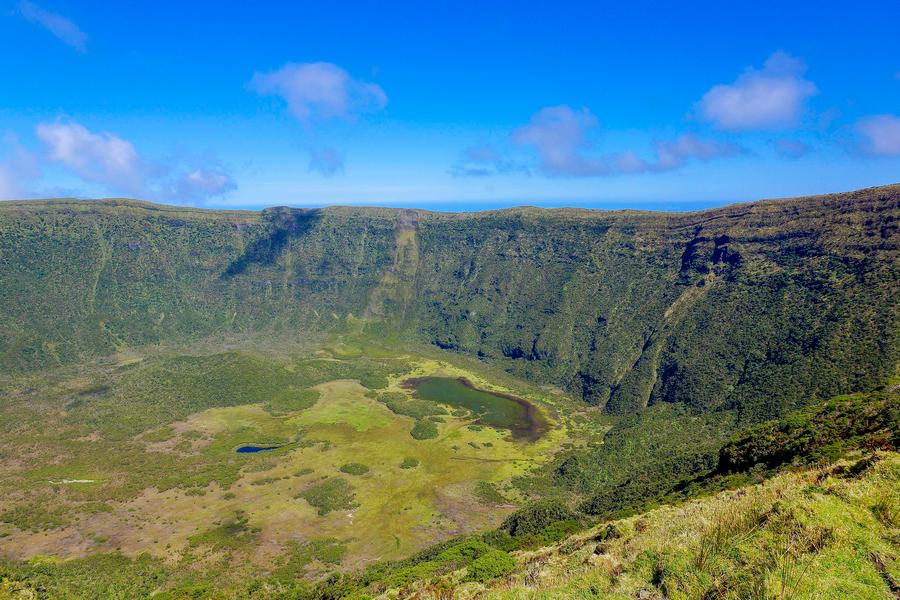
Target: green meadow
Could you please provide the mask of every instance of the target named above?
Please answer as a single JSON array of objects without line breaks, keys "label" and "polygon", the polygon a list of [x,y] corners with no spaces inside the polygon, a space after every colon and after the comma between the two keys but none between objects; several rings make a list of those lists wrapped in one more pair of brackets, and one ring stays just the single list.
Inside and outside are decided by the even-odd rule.
[{"label": "green meadow", "polygon": [[[360,568],[372,562],[400,558],[440,540],[496,526],[526,497],[514,483],[531,473],[568,440],[566,426],[546,430],[562,397],[505,376],[500,386],[474,365],[432,352],[429,357],[369,344],[362,335],[311,350],[233,350],[195,354],[164,351],[2,380],[4,477],[0,481],[0,537],[14,559],[31,559],[45,555],[68,559],[109,552],[203,565],[227,566],[235,572],[271,571],[273,563],[300,564],[291,556],[305,552],[301,573]],[[406,381],[415,378],[473,382],[484,396],[513,393],[539,417],[543,430],[536,439],[519,440],[498,416],[486,427],[480,408],[422,398]],[[328,561],[308,549],[330,547]],[[236,452],[246,445],[268,448],[258,452]]]}]

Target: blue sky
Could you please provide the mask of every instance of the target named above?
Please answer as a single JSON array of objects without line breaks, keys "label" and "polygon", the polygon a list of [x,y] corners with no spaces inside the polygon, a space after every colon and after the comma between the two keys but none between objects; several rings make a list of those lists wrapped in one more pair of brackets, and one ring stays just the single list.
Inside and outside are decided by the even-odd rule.
[{"label": "blue sky", "polygon": [[837,191],[900,182],[900,2],[540,2],[216,3],[120,3],[25,0],[0,3],[0,64],[6,77],[0,91],[0,198],[125,196],[212,207],[257,207],[271,205],[373,204],[455,209],[522,204],[687,209],[761,198]]}]

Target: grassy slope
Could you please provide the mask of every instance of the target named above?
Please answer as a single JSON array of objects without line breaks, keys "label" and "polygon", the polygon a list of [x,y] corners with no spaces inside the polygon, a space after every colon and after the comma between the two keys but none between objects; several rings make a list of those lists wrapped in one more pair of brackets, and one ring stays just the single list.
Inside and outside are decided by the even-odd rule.
[{"label": "grassy slope", "polygon": [[764,483],[675,506],[660,508],[641,515],[601,525],[539,550],[515,553],[516,567],[512,574],[485,584],[468,582],[466,569],[439,580],[408,585],[398,596],[416,598],[470,598],[511,599],[640,598],[654,599],[707,598],[860,598],[889,600],[896,597],[900,576],[900,454],[881,453],[874,465],[860,473],[833,466],[784,474]]}]

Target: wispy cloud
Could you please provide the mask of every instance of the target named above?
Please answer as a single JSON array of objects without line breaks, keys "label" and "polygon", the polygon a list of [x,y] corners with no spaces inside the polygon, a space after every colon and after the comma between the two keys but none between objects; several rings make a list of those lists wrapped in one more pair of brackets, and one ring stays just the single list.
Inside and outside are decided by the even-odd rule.
[{"label": "wispy cloud", "polygon": [[599,175],[605,168],[597,159],[585,157],[582,153],[588,146],[586,132],[599,124],[597,118],[587,109],[576,110],[568,106],[563,105],[543,108],[532,117],[529,123],[515,130],[512,135],[513,143],[534,148],[539,156],[541,170],[548,175],[567,176]]},{"label": "wispy cloud", "polygon": [[681,168],[693,160],[704,162],[710,161],[715,159],[735,156],[746,151],[740,146],[731,142],[723,142],[700,138],[690,134],[685,134],[671,141],[660,141],[655,144],[655,159],[643,162],[643,171],[666,171]]},{"label": "wispy cloud", "polygon": [[861,149],[866,153],[877,156],[900,156],[900,116],[888,114],[866,116],[857,122],[855,128],[861,138]]},{"label": "wispy cloud", "polygon": [[67,121],[38,124],[36,131],[37,137],[45,144],[47,160],[62,166],[86,182],[99,185],[110,192],[176,202],[192,201],[201,202],[237,189],[237,184],[225,168],[213,157],[181,157],[175,160],[155,161],[143,157],[131,142],[109,132],[95,133],[78,123]]},{"label": "wispy cloud", "polygon": [[325,177],[330,177],[344,171],[344,158],[342,154],[336,150],[331,148],[318,148],[310,151],[310,157],[308,167],[308,172],[316,172]]},{"label": "wispy cloud", "polygon": [[464,149],[457,161],[450,167],[450,174],[456,177],[483,177],[497,175],[503,175],[515,173],[529,175],[529,170],[527,166],[510,159],[492,146],[485,144],[481,144]]},{"label": "wispy cloud", "polygon": [[672,140],[655,142],[651,158],[643,158],[633,150],[597,156],[588,153],[590,146],[588,138],[589,131],[598,126],[598,121],[587,109],[577,110],[567,106],[556,106],[542,109],[532,117],[530,123],[514,131],[512,138],[514,143],[532,148],[537,152],[540,171],[549,176],[570,177],[612,176],[616,175],[668,171],[681,168],[693,160],[706,161],[738,154],[743,150],[736,144],[703,139],[687,133]]},{"label": "wispy cloud", "polygon": [[86,52],[88,36],[71,20],[59,14],[44,9],[27,0],[21,0],[18,5],[19,12],[24,18],[33,23],[40,25],[60,40],[80,52]]},{"label": "wispy cloud", "polygon": [[290,63],[273,72],[254,74],[249,87],[261,95],[274,95],[282,98],[286,103],[291,114],[304,124],[319,119],[343,118],[348,119],[365,112],[376,111],[385,107],[388,99],[383,89],[377,85],[352,78],[344,69],[332,63],[318,62],[314,63]]},{"label": "wispy cloud", "polygon": [[806,67],[802,61],[784,52],[780,51],[773,54],[765,63],[762,69],[749,68],[732,83],[717,85],[710,89],[699,102],[699,111],[702,117],[721,129],[730,130],[779,129],[796,125],[805,111],[807,100],[818,92],[816,86],[803,77]]},{"label": "wispy cloud", "polygon": [[175,177],[174,182],[167,187],[167,199],[178,201],[203,201],[226,194],[237,189],[237,184],[228,172],[217,165],[203,168],[195,168]]}]

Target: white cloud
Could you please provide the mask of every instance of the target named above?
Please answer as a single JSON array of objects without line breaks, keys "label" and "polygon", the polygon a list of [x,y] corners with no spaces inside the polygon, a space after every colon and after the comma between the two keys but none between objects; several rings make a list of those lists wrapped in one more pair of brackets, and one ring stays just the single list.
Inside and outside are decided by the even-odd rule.
[{"label": "white cloud", "polygon": [[146,193],[146,167],[132,144],[111,133],[93,133],[78,123],[57,121],[53,123],[42,123],[37,126],[37,136],[47,146],[47,156],[51,161],[60,162],[88,182],[101,184],[113,190],[139,195]]},{"label": "white cloud", "polygon": [[856,129],[862,138],[862,149],[869,154],[881,156],[900,156],[900,116],[885,114],[865,117],[859,120],[856,125]]},{"label": "white cloud", "polygon": [[176,201],[201,201],[226,194],[237,189],[237,185],[231,176],[219,167],[214,167],[192,169],[178,177],[170,187],[169,198]]},{"label": "white cloud", "polygon": [[716,85],[705,94],[699,104],[700,115],[721,129],[732,130],[777,129],[790,127],[798,123],[806,108],[806,100],[817,93],[816,85],[803,78],[806,68],[802,61],[780,50],[772,55],[761,70],[749,68],[731,84]]},{"label": "white cloud", "polygon": [[20,14],[26,19],[41,26],[63,42],[81,52],[86,52],[87,35],[71,20],[59,14],[47,11],[27,0],[21,0],[18,5]]},{"label": "white cloud", "polygon": [[344,158],[342,154],[331,148],[319,148],[310,151],[310,159],[308,165],[308,172],[317,172],[324,177],[330,177],[344,171]]},{"label": "white cloud", "polygon": [[183,156],[176,159],[164,161],[150,161],[139,154],[132,143],[112,133],[96,133],[75,122],[58,121],[53,123],[41,123],[36,127],[37,136],[46,145],[46,158],[65,167],[86,182],[99,185],[112,193],[122,193],[135,196],[175,202],[200,201],[225,194],[236,189],[237,185],[229,173],[215,158]]},{"label": "white cloud", "polygon": [[733,143],[702,139],[686,133],[672,141],[663,141],[655,143],[655,150],[656,156],[655,161],[645,163],[645,170],[654,171],[663,171],[676,169],[682,167],[692,160],[698,160],[704,162],[725,157],[733,156],[743,152],[742,148]]},{"label": "white cloud", "polygon": [[545,175],[569,177],[605,176],[674,170],[682,167],[692,160],[707,161],[740,153],[742,149],[734,144],[702,139],[692,135],[683,135],[671,141],[655,142],[653,158],[647,160],[630,150],[619,153],[596,156],[585,154],[589,149],[588,134],[599,122],[587,109],[577,111],[567,106],[557,106],[542,109],[532,117],[530,123],[514,131],[512,138],[514,143],[534,148],[538,155],[540,169]]},{"label": "white cloud", "polygon": [[458,160],[450,167],[450,174],[456,177],[482,177],[514,173],[527,174],[531,173],[527,167],[512,160],[488,144],[481,144],[464,149]]},{"label": "white cloud", "polygon": [[586,135],[587,131],[597,126],[598,121],[587,108],[577,111],[568,106],[562,105],[542,109],[533,115],[529,123],[515,130],[512,136],[513,143],[533,147],[538,153],[542,170],[549,175],[570,176],[594,175],[603,170],[603,166],[597,159],[584,157],[581,152],[588,147]]},{"label": "white cloud", "polygon": [[387,102],[387,97],[381,86],[354,79],[343,68],[330,63],[318,62],[314,63],[290,63],[276,71],[268,73],[256,73],[250,83],[250,88],[262,95],[277,95],[285,100],[292,115],[302,122],[307,123],[313,119],[350,118],[359,113],[383,109]]}]

